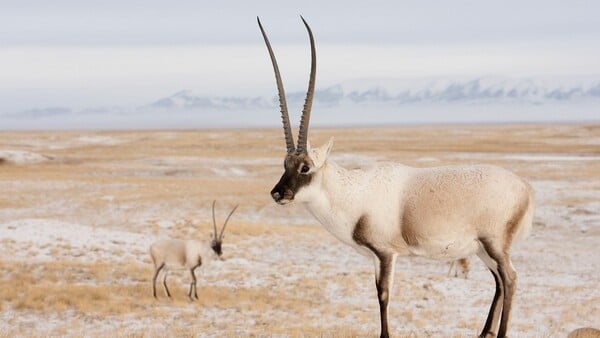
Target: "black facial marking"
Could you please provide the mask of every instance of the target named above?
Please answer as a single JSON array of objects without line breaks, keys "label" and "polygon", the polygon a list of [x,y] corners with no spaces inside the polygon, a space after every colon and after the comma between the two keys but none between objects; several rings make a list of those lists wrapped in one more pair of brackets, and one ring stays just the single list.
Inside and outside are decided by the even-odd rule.
[{"label": "black facial marking", "polygon": [[307,174],[303,171],[305,166],[309,169],[305,171],[308,172],[312,163],[307,154],[288,154],[283,165],[285,170],[279,181],[271,191],[271,195],[276,202],[280,202],[282,200],[293,200],[296,194],[301,188],[310,184],[314,174]]},{"label": "black facial marking", "polygon": [[219,256],[223,255],[222,254],[222,243],[219,241],[213,240],[211,244],[211,246],[214,252]]}]

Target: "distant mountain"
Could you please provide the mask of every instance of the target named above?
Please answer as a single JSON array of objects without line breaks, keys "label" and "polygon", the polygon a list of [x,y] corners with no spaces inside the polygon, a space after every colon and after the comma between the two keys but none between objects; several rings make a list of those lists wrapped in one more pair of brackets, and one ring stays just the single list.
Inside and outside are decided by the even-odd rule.
[{"label": "distant mountain", "polygon": [[541,104],[548,102],[591,99],[600,99],[600,77],[565,77],[543,78],[523,78],[519,79],[504,77],[481,77],[473,79],[428,79],[410,80],[378,79],[352,81],[328,88],[314,95],[325,103],[348,101],[356,103],[371,102],[394,102],[400,104],[416,103],[469,102],[495,103],[508,101]]},{"label": "distant mountain", "polygon": [[[329,87],[315,90],[314,107],[320,111],[311,121],[317,125],[337,125],[348,124],[357,125],[401,123],[445,123],[567,121],[600,121],[600,76],[512,78],[504,77],[405,79],[363,79],[344,82]],[[62,107],[37,108],[19,112],[0,115],[0,128],[86,128],[225,127],[272,126],[279,122],[272,113],[279,110],[275,87],[272,93],[263,97],[229,96],[225,97],[209,96],[184,90],[139,107],[122,107],[114,106],[77,109]],[[286,94],[290,112],[295,115],[304,102],[306,92],[291,92]]]},{"label": "distant mountain", "polygon": [[48,107],[46,108],[35,108],[27,110],[14,113],[10,113],[5,115],[6,117],[20,119],[34,119],[54,116],[59,115],[65,115],[73,113],[70,108],[60,107]]},{"label": "distant mountain", "polygon": [[197,95],[188,90],[183,90],[172,95],[158,100],[144,107],[154,109],[196,109],[200,108],[217,109],[232,109],[249,108],[253,109],[268,108],[272,106],[272,102],[263,97],[213,97]]},{"label": "distant mountain", "polygon": [[[314,100],[316,104],[328,107],[333,107],[338,105],[376,103],[394,104],[445,103],[474,103],[489,104],[514,102],[538,105],[549,103],[600,99],[600,77],[524,78],[518,79],[503,77],[480,77],[480,78],[456,80],[439,78],[435,79],[402,80],[396,79],[369,79],[349,81],[326,88],[316,90]],[[159,100],[146,107],[154,109],[194,109],[198,108],[209,109],[263,109],[278,106],[277,97],[212,97],[197,95],[190,91],[182,91],[173,95]],[[294,92],[286,94],[289,104],[301,104],[305,98],[305,92]]]}]

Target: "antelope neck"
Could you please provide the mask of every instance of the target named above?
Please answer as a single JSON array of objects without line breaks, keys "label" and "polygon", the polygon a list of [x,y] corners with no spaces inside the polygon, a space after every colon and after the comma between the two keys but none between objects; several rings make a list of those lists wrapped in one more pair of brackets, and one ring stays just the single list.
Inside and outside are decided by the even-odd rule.
[{"label": "antelope neck", "polygon": [[310,187],[309,196],[302,201],[308,211],[332,234],[345,243],[352,244],[352,238],[351,234],[355,221],[355,217],[354,213],[360,213],[358,206],[360,202],[360,197],[352,191],[355,185],[350,182],[356,182],[357,178],[351,172],[331,161],[327,160],[320,170],[321,172],[321,179],[318,186]]}]

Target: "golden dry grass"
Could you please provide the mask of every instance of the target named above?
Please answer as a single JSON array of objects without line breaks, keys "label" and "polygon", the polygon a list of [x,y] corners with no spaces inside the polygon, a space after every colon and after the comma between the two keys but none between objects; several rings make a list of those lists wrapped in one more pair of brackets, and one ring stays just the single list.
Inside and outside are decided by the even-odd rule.
[{"label": "golden dry grass", "polygon": [[[257,158],[271,158],[277,163],[281,162],[283,141],[279,130],[224,130],[216,138],[213,131],[143,132],[20,132],[0,132],[0,147],[6,149],[15,148],[42,153],[54,157],[52,161],[36,165],[20,166],[2,165],[0,180],[68,182],[68,186],[54,192],[62,199],[71,195],[73,202],[91,209],[107,208],[112,203],[139,202],[154,202],[159,199],[176,203],[183,200],[196,205],[204,205],[215,198],[251,201],[258,205],[270,203],[268,194],[257,194],[256,191],[268,191],[275,179],[271,173],[279,173],[279,167],[269,163],[251,164]],[[577,161],[560,163],[560,166],[501,158],[503,154],[600,155],[600,147],[592,141],[600,132],[600,125],[518,125],[514,126],[450,126],[365,129],[314,129],[311,134],[312,144],[322,144],[330,135],[335,137],[334,153],[369,154],[417,166],[441,165],[470,162],[482,162],[500,164],[528,177],[541,177],[551,179],[558,177],[584,178],[596,176],[600,169],[598,161],[586,162],[584,167]],[[252,171],[256,174],[249,177],[218,176],[201,166],[203,161],[232,159],[251,162],[235,166]],[[5,195],[0,196],[0,206],[15,208],[38,202],[51,196],[35,194],[43,189],[33,185],[26,191],[32,193],[26,197]],[[103,145],[76,143],[80,135],[115,139],[123,143]],[[116,195],[112,201],[102,200],[95,193],[79,194],[86,185],[95,185],[100,191],[107,190]],[[58,144],[57,149],[45,149],[43,145]],[[424,157],[436,158],[435,162],[419,161]],[[460,157],[457,153],[473,154],[472,158]],[[175,162],[191,158],[189,162]],[[282,144],[272,142],[279,139]]]},{"label": "golden dry grass", "polygon": [[[26,239],[0,238],[0,245],[5,249],[0,258],[0,295],[0,320],[4,321],[0,336],[110,336],[137,337],[172,336],[187,337],[217,334],[228,336],[343,337],[374,336],[379,324],[370,263],[356,257],[298,209],[274,207],[268,192],[280,175],[284,144],[280,130],[69,132],[0,132],[0,149],[26,150],[53,157],[50,161],[28,165],[14,165],[0,158],[0,224],[22,219],[58,220],[103,229],[122,229],[152,237],[207,238],[213,227],[208,214],[211,200],[217,199],[221,220],[226,209],[239,202],[241,206],[226,232],[225,262],[199,278],[199,302],[187,301],[188,273],[174,272],[169,283],[174,299],[166,300],[159,286],[159,301],[151,298],[151,268],[146,245],[105,247],[95,243],[78,243],[69,237],[38,245]],[[564,190],[543,201],[542,207],[568,210],[568,216],[591,220],[596,215],[590,195],[569,192],[599,190],[600,161],[554,161],[543,156],[600,156],[600,125],[509,125],[487,126],[462,125],[456,126],[338,129],[312,129],[311,142],[316,146],[335,136],[333,156],[351,154],[371,160],[392,160],[415,166],[425,166],[481,162],[502,165],[532,180],[569,183]],[[464,307],[488,310],[491,289],[488,281],[468,280],[464,298],[450,299],[454,294],[442,288],[446,268],[431,263],[423,270],[397,271],[398,291],[394,296],[392,313],[396,336],[461,336],[478,330],[486,314],[458,313]],[[535,318],[535,309],[553,306],[555,295],[567,293],[578,297],[576,301],[561,305],[562,309],[535,319],[548,325],[541,330],[536,324],[516,318],[513,328],[519,332],[538,332],[542,336],[559,336],[575,325],[585,325],[587,319],[600,315],[592,283],[572,286],[533,281],[518,295],[528,299],[522,310]],[[548,267],[527,262],[551,255],[568,260],[591,249],[591,245],[567,248],[539,242],[533,244],[515,257],[521,266],[529,263],[530,273],[543,275]],[[569,219],[545,219],[536,223],[537,228],[556,229]],[[323,254],[341,254],[340,258],[317,261],[310,256],[313,251]],[[348,272],[338,270],[335,259],[350,259]],[[105,143],[82,141],[80,136],[109,140]],[[456,330],[436,331],[436,324],[447,324]],[[585,270],[578,277],[596,282]],[[292,227],[286,215],[299,216]],[[550,239],[560,242],[562,231]],[[260,282],[249,283],[256,274]],[[525,250],[534,258],[523,258]],[[49,317],[43,326],[36,322]]]},{"label": "golden dry grass", "polygon": [[[175,309],[184,310],[178,314],[178,322],[169,334],[180,336],[196,336],[207,329],[206,321],[194,327],[193,323],[198,321],[198,313],[203,309],[233,310],[237,313],[253,312],[258,325],[265,334],[284,334],[294,336],[300,336],[317,334],[334,337],[353,335],[351,330],[340,328],[328,333],[316,327],[303,324],[300,328],[270,321],[267,314],[278,313],[285,313],[289,316],[301,314],[301,309],[307,307],[311,308],[318,305],[323,296],[317,280],[305,279],[300,282],[306,287],[302,295],[291,293],[278,287],[272,288],[254,287],[250,288],[206,287],[199,286],[199,301],[191,302],[187,299],[187,284],[179,284],[172,279],[170,288],[174,299],[168,299],[160,293],[159,301],[155,300],[150,296],[150,284],[148,278],[151,274],[149,266],[119,265],[104,263],[87,264],[83,263],[12,263],[2,262],[0,267],[5,271],[12,271],[0,280],[0,297],[3,301],[2,309],[26,313],[67,314],[69,318],[63,318],[68,325],[75,324],[102,318],[118,319],[151,317],[164,319],[170,317]],[[79,335],[78,330],[66,330],[63,326],[54,329],[47,334],[58,334]],[[220,323],[221,329],[234,331],[239,326]],[[133,335],[154,336],[151,331],[139,331]],[[133,278],[132,282],[122,283],[123,276]],[[101,330],[96,334],[105,335]],[[324,310],[332,310],[325,306]]]}]

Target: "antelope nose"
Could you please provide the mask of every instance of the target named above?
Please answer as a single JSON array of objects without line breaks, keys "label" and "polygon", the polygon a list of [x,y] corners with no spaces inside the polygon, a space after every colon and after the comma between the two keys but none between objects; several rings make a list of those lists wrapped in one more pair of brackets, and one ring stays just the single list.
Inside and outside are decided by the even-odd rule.
[{"label": "antelope nose", "polygon": [[271,193],[272,198],[276,201],[279,201],[281,198],[281,194],[279,192],[275,191]]}]

